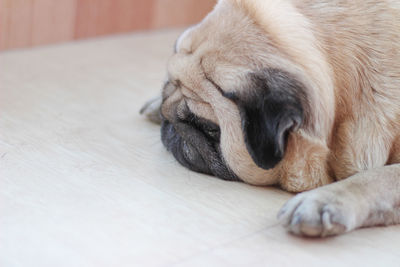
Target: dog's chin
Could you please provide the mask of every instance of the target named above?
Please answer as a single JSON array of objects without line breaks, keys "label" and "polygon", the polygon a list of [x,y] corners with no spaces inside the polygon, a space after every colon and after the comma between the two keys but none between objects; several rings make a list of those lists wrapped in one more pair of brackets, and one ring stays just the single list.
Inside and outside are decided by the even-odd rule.
[{"label": "dog's chin", "polygon": [[219,144],[211,141],[200,131],[191,126],[181,122],[173,124],[164,119],[162,122],[161,133],[161,138],[164,145],[173,155],[180,164],[189,169],[196,172],[212,175],[224,180],[237,181],[241,181],[230,169],[225,163],[221,155]]}]

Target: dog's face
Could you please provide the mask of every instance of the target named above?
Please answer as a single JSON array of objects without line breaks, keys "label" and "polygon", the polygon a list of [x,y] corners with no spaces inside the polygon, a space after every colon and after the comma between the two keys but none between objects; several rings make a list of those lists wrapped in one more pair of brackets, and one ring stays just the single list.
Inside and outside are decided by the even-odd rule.
[{"label": "dog's face", "polygon": [[221,1],[215,10],[200,24],[184,32],[177,40],[174,53],[168,64],[168,80],[163,87],[161,108],[162,126],[162,142],[181,164],[194,171],[211,174],[226,180],[241,180],[254,184],[277,184],[284,161],[291,161],[287,155],[287,143],[297,135],[318,135],[318,119],[313,109],[313,102],[316,97],[312,82],[308,79],[300,65],[294,63],[284,50],[275,45],[274,36],[265,31],[241,8]]}]

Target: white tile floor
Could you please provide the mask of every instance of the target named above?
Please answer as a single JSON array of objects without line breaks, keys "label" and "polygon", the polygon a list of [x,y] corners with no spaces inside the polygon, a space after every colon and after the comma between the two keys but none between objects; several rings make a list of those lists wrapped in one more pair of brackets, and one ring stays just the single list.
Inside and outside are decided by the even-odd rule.
[{"label": "white tile floor", "polygon": [[254,187],[239,183],[226,182],[191,172],[178,165],[162,146],[159,135],[159,128],[141,118],[137,112],[146,99],[159,93],[164,74],[166,61],[179,31],[168,31],[149,34],[128,35],[33,49],[0,53],[0,266],[75,266],[316,266],[400,266],[400,226],[364,229],[340,237],[325,239],[302,239],[288,235],[277,223],[275,213],[291,195],[277,189]]}]

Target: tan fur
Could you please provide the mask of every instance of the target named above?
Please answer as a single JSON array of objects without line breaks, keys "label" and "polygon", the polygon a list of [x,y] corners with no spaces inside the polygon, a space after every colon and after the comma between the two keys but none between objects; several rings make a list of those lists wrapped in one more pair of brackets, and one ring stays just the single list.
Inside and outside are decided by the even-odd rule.
[{"label": "tan fur", "polygon": [[300,192],[318,187],[332,182],[333,181],[329,172],[329,168],[326,160],[329,154],[329,149],[323,145],[317,140],[310,140],[308,136],[303,134],[300,132],[291,136],[288,141],[286,154],[284,160],[276,167],[280,172],[280,182],[281,187],[289,191],[296,192]]},{"label": "tan fur", "polygon": [[[294,233],[308,235],[323,235],[338,234],[358,227],[374,225],[380,223],[400,223],[400,217],[400,140],[400,5],[394,0],[351,0],[220,0],[214,10],[198,25],[185,32],[177,42],[177,53],[172,56],[168,64],[169,80],[180,81],[181,86],[164,91],[165,100],[161,109],[165,118],[173,120],[171,111],[178,109],[181,101],[186,101],[191,111],[218,124],[221,129],[221,148],[224,159],[232,170],[245,182],[258,185],[280,184],[287,191],[300,192],[331,183],[335,179],[348,179],[304,193],[289,201],[280,214],[281,221]],[[283,160],[272,170],[261,169],[253,161],[245,146],[238,107],[231,101],[222,96],[216,84],[226,93],[245,88],[245,75],[253,70],[267,67],[284,69],[296,77],[306,86],[311,108],[301,129],[291,134]]]},{"label": "tan fur", "polygon": [[388,164],[393,164],[400,163],[400,136],[397,136],[393,145],[392,148],[388,162]]}]

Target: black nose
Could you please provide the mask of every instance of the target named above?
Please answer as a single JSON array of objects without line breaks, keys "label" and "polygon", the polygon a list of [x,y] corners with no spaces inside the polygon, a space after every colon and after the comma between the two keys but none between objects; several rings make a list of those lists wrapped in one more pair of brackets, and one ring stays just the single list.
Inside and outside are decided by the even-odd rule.
[{"label": "black nose", "polygon": [[191,170],[198,172],[216,176],[225,180],[240,181],[240,180],[229,168],[225,163],[222,156],[218,145],[213,144],[205,134],[197,128],[182,122],[171,123],[164,119],[161,130],[161,135],[162,141],[167,150],[171,152],[178,162]]},{"label": "black nose", "polygon": [[[161,131],[161,135],[162,141],[167,150],[171,152],[178,162],[184,166],[194,171],[208,174],[212,174],[202,156],[193,144],[191,144],[189,140],[185,140],[182,136],[189,134],[185,133],[182,134],[177,131],[173,124],[172,124],[165,119],[162,124]],[[188,129],[180,129],[180,131],[188,131]]]}]

